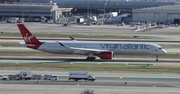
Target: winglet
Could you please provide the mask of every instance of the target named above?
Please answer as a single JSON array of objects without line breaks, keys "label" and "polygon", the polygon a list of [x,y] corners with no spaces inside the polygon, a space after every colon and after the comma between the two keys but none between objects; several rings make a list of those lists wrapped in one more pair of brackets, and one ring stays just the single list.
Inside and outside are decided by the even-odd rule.
[{"label": "winglet", "polygon": [[72,39],[70,40],[75,40],[72,36],[68,36]]},{"label": "winglet", "polygon": [[72,41],[77,42],[76,39],[71,36],[68,37],[70,37]]}]

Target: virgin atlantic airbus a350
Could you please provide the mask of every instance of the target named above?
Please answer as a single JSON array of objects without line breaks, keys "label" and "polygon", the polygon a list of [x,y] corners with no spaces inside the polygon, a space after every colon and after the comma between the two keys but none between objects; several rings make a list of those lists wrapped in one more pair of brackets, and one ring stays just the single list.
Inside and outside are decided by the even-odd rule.
[{"label": "virgin atlantic airbus a350", "polygon": [[91,41],[80,41],[76,42],[72,41],[46,42],[40,42],[26,27],[22,24],[17,24],[18,27],[24,40],[24,43],[20,43],[26,45],[26,47],[33,49],[51,53],[60,54],[72,54],[85,55],[88,57],[85,59],[90,60],[95,60],[95,56],[100,57],[100,59],[112,59],[114,55],[152,55],[156,56],[156,61],[158,61],[158,57],[167,53],[160,45],[155,44],[151,43],[137,42],[109,42],[95,41],[97,42]]}]

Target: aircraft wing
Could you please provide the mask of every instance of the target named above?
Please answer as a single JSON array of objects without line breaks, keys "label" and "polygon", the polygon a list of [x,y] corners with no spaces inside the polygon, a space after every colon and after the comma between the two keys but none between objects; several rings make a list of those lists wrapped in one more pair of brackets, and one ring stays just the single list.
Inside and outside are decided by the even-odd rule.
[{"label": "aircraft wing", "polygon": [[103,52],[107,52],[109,50],[103,50],[97,49],[83,48],[72,47],[68,47],[61,43],[59,43],[61,46],[71,49],[82,51],[87,52],[98,53]]}]

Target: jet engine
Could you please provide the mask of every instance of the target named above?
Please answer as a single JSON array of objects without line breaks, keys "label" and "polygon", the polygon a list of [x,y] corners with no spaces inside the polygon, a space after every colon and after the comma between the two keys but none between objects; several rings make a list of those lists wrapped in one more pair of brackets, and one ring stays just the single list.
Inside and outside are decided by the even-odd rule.
[{"label": "jet engine", "polygon": [[112,59],[113,55],[113,52],[101,52],[99,55],[100,58],[103,59]]}]

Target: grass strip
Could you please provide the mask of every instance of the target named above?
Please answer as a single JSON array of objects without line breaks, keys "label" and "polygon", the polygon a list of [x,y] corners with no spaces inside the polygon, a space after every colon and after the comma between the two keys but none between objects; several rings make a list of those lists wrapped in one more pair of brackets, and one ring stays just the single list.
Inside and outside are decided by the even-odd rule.
[{"label": "grass strip", "polygon": [[[119,35],[102,34],[66,34],[62,33],[64,34],[58,33],[60,34],[45,33],[35,33],[34,35],[37,37],[46,37],[61,38],[69,38],[69,36],[72,36],[76,38],[104,38],[108,39],[106,38],[111,39],[136,39],[140,38],[141,40],[141,37],[127,36],[117,34]],[[2,33],[1,32],[0,37],[22,37],[20,33]]]},{"label": "grass strip", "polygon": [[180,66],[148,66],[150,67],[146,66],[129,66],[113,65],[91,65],[77,64],[69,65],[65,65],[59,64],[61,65],[55,64],[2,64],[1,63],[0,68],[4,68],[4,69],[8,68],[9,70],[9,68],[16,69],[36,69],[53,70],[84,70],[88,71],[88,70],[105,71],[120,71],[137,72],[173,72],[180,73]]}]

